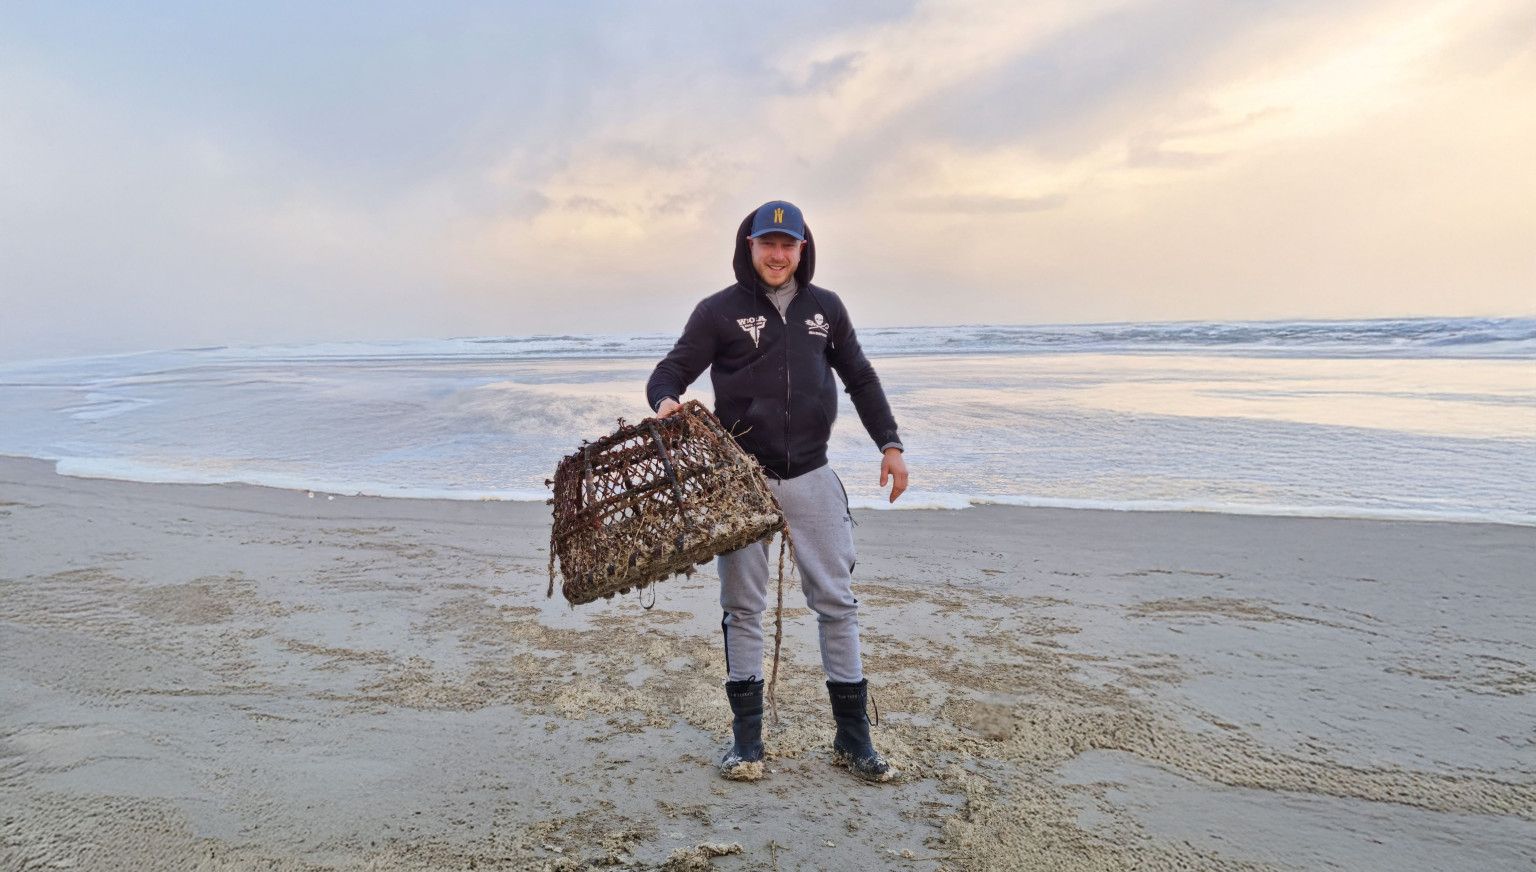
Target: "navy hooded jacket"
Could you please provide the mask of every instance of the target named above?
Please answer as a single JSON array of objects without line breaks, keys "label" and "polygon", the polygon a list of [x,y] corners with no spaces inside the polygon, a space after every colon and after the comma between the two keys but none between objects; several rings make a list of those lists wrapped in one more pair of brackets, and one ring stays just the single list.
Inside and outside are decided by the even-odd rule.
[{"label": "navy hooded jacket", "polygon": [[716,399],[715,414],[744,450],[755,457],[771,475],[781,479],[794,477],[825,466],[827,446],[838,408],[833,371],[840,377],[866,430],[877,446],[900,445],[896,424],[876,372],[862,352],[848,313],[835,293],[811,284],[815,263],[815,241],[809,229],[795,276],[799,289],[782,315],[763,291],[746,241],[753,215],[749,214],[736,233],[733,263],[736,283],[702,300],[693,311],[682,334],[670,353],[658,364],[647,382],[647,399],[653,410],[666,398],[677,398],[708,367]]}]

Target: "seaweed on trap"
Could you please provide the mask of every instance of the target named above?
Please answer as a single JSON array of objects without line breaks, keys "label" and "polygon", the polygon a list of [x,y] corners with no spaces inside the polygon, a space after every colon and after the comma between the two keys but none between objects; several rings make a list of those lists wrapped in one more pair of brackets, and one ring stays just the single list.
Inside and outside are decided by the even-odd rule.
[{"label": "seaweed on trap", "polygon": [[649,418],[633,426],[620,419],[615,433],[584,445],[559,463],[553,480],[553,525],[551,534],[548,595],[553,596],[557,558],[562,581],[561,592],[573,606],[644,588],[675,574],[690,574],[694,566],[782,531],[787,523],[756,461],[740,449],[718,420],[697,401],[689,401],[667,419]]}]

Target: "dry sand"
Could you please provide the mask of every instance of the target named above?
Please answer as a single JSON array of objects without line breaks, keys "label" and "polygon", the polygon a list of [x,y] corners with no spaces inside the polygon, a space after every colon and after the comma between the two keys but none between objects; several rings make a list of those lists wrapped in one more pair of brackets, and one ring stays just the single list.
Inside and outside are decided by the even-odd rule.
[{"label": "dry sand", "polygon": [[721,781],[712,767],[728,736],[713,572],[663,583],[649,613],[633,598],[573,609],[544,597],[548,511],[543,505],[375,499],[238,486],[153,485],[65,478],[40,461],[0,460],[0,869],[564,869],[588,867],[702,869],[1531,869],[1536,843],[1536,604],[1531,588],[1536,529],[1495,526],[994,508],[857,514],[867,666],[883,718],[875,740],[907,773],[901,784],[870,787],[829,765],[830,722],[809,613],[791,591],[779,725],[769,730],[768,778],[755,785]]}]

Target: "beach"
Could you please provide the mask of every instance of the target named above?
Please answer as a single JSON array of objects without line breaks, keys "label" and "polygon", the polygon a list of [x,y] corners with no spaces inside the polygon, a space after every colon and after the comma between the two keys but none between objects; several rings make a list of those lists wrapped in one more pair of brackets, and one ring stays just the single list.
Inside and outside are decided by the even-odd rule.
[{"label": "beach", "polygon": [[[485,4],[8,4],[0,25],[0,872],[397,872],[523,870],[1026,872],[1536,872],[1536,162],[1536,2],[1380,0],[1347,3],[1108,3]],[[761,545],[779,589],[756,626],[762,580]]]},{"label": "beach", "polygon": [[60,476],[47,461],[7,457],[0,464],[0,861],[5,869],[687,869],[1529,869],[1536,847],[1536,600],[1529,592],[1536,528],[1512,525],[983,506],[955,511],[855,512],[866,670],[881,714],[875,741],[904,772],[896,785],[867,786],[830,764],[831,724],[810,615],[796,589],[786,591],[784,654],[764,782],[723,782],[712,766],[728,737],[714,568],[658,584],[654,609],[633,596],[574,609],[546,596],[549,507],[535,502],[401,499],[229,484],[144,483]]}]

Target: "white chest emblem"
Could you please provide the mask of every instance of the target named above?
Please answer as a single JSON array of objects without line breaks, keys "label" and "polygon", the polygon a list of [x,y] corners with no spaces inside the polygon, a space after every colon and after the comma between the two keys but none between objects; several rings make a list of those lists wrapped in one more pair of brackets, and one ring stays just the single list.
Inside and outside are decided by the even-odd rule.
[{"label": "white chest emblem", "polygon": [[762,330],[766,324],[766,316],[761,316],[742,318],[736,320],[741,329],[750,335],[754,343],[754,347],[758,347],[760,343],[760,338]]},{"label": "white chest emblem", "polygon": [[828,338],[829,322],[825,321],[823,315],[819,313],[812,319],[806,319],[805,323],[808,329],[808,334],[820,336],[824,338]]}]

